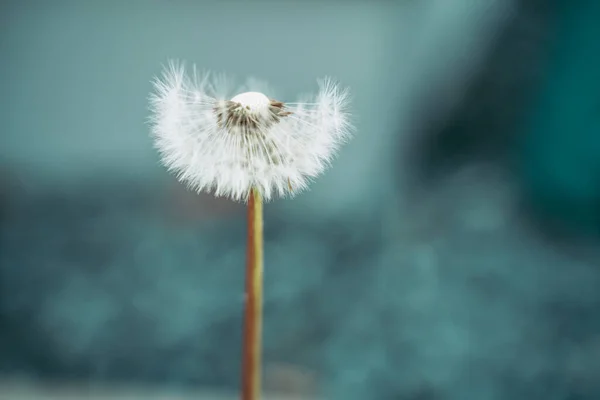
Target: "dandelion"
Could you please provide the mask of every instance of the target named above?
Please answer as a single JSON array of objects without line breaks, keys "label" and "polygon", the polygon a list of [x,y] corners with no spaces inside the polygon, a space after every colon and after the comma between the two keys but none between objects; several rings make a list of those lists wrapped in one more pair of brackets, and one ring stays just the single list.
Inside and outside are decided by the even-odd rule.
[{"label": "dandelion", "polygon": [[[248,201],[251,188],[259,193],[266,202],[277,197],[292,196],[307,188],[309,180],[318,176],[326,169],[339,147],[349,137],[351,130],[347,110],[349,96],[347,90],[340,90],[333,80],[326,78],[319,81],[320,90],[316,97],[300,103],[283,103],[257,91],[246,91],[229,98],[229,81],[221,75],[211,79],[211,74],[194,70],[191,77],[186,76],[183,64],[170,63],[161,77],[154,82],[155,92],[151,95],[152,134],[165,166],[177,175],[178,179],[197,191],[206,191],[238,201]],[[252,83],[240,90],[252,89]]]},{"label": "dandelion", "polygon": [[194,66],[191,76],[187,75],[183,64],[171,61],[154,83],[154,91],[150,97],[151,133],[164,165],[189,187],[198,192],[202,191],[248,203],[248,248],[246,270],[246,302],[244,332],[242,376],[242,400],[257,400],[260,395],[260,372],[262,313],[263,249],[263,218],[262,203],[277,197],[290,197],[306,189],[310,180],[320,175],[331,163],[338,149],[351,135],[352,128],[348,115],[349,91],[341,88],[330,78],[318,80],[319,90],[317,95],[295,103],[285,103],[260,92],[256,81],[250,81],[233,94],[230,89],[231,82],[226,76],[197,71]]}]

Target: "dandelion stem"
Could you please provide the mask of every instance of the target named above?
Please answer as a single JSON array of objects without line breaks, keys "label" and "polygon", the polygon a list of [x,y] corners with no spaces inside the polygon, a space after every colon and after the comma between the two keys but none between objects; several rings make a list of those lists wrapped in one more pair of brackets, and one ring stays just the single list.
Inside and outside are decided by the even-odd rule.
[{"label": "dandelion stem", "polygon": [[248,204],[246,277],[245,290],[246,294],[243,337],[242,374],[242,400],[259,400],[261,388],[261,367],[262,333],[263,277],[263,209],[261,195],[253,188],[250,192]]}]

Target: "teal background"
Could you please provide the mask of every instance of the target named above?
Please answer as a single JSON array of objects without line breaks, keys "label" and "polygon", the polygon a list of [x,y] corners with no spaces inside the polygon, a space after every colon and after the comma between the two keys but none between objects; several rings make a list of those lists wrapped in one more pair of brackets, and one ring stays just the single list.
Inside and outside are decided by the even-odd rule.
[{"label": "teal background", "polygon": [[245,211],[242,205],[185,190],[159,163],[148,133],[148,98],[152,79],[171,57],[244,78],[250,75],[267,81],[282,101],[316,89],[316,79],[329,74],[352,89],[356,136],[342,150],[330,169],[297,199],[276,201],[265,206],[265,390],[300,394],[308,399],[592,400],[600,397],[599,339],[600,187],[599,139],[600,3],[593,1],[307,1],[26,1],[0,2],[0,393],[17,378],[30,386],[51,382],[66,386],[144,387],[177,395],[200,389],[220,390],[235,395],[238,388],[242,320]]},{"label": "teal background", "polygon": [[573,5],[564,1],[558,8],[561,18],[557,23],[557,31],[549,65],[544,71],[544,85],[537,97],[526,128],[527,135],[523,141],[521,159],[525,184],[535,203],[549,219],[562,219],[574,229],[584,229],[597,234],[600,226],[600,139],[598,135],[600,123],[600,81],[597,76],[600,69],[600,46],[597,39],[600,35],[600,27],[595,22],[600,12],[600,3],[592,1],[583,1]]}]

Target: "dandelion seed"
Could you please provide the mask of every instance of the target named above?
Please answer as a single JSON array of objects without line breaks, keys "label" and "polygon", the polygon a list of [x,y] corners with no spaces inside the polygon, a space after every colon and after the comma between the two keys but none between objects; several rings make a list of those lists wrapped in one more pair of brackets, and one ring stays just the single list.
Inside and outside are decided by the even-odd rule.
[{"label": "dandelion seed", "polygon": [[[226,196],[238,201],[247,201],[251,189],[256,190],[265,201],[278,197],[292,196],[307,188],[309,181],[318,176],[327,168],[341,144],[349,138],[352,130],[347,109],[349,98],[348,90],[341,90],[333,80],[326,78],[318,81],[320,91],[316,96],[306,102],[287,103],[273,99],[258,91],[246,91],[242,93],[230,93],[230,81],[223,75],[212,76],[209,72],[197,72],[194,67],[192,76],[187,76],[183,64],[171,61],[161,76],[154,81],[154,91],[150,98],[152,133],[156,146],[166,167],[177,175],[178,179],[194,190],[210,192],[217,196]],[[257,82],[249,82],[244,89],[251,89]]]}]

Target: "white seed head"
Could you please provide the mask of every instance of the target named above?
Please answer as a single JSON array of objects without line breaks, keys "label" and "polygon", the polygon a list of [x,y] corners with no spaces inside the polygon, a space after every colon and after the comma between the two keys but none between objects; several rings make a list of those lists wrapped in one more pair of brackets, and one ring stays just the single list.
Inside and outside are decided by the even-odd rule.
[{"label": "white seed head", "polygon": [[198,73],[195,68],[191,77],[186,74],[182,64],[171,62],[160,77],[154,80],[154,90],[150,98],[152,135],[163,162],[179,179],[195,190],[211,192],[218,196],[226,196],[239,201],[247,201],[250,189],[255,188],[267,202],[275,196],[291,196],[307,188],[309,180],[321,174],[329,164],[342,143],[350,137],[352,129],[347,110],[349,98],[348,90],[342,90],[330,79],[326,78],[319,81],[320,92],[313,98],[303,103],[284,103],[252,89],[253,84],[245,85],[248,90],[231,97],[227,90],[229,82],[223,75],[212,78],[209,72]]},{"label": "white seed head", "polygon": [[267,110],[270,103],[270,101],[267,96],[259,92],[247,92],[236,95],[230,101],[238,103],[245,107],[250,111],[259,113],[263,112]]}]

